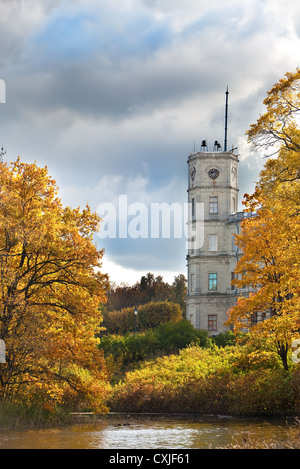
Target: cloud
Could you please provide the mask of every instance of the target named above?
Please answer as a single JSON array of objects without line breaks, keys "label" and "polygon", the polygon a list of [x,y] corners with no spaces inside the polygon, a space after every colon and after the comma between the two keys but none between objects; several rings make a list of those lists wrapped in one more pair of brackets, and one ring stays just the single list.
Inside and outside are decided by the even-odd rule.
[{"label": "cloud", "polygon": [[[207,139],[210,149],[216,139],[223,145],[225,90],[229,84],[229,113],[228,144],[237,146],[240,154],[240,194],[251,191],[263,161],[260,155],[251,153],[245,142],[245,132],[263,110],[262,102],[271,86],[288,71],[293,71],[299,63],[299,9],[296,0],[284,3],[280,0],[209,1],[193,0],[186,2],[179,0],[42,0],[2,0],[0,24],[1,72],[6,84],[6,104],[1,105],[0,145],[5,145],[8,160],[15,160],[20,153],[22,160],[48,166],[50,174],[57,180],[64,203],[74,206],[89,204],[94,210],[102,202],[111,201],[116,204],[120,194],[127,194],[129,203],[141,202],[147,207],[153,202],[182,203],[186,200],[187,155],[195,149],[199,151],[201,140]],[[139,272],[159,269],[172,272],[185,271],[185,249],[183,240],[125,239],[119,240],[98,240],[105,246],[107,258],[117,266]]]},{"label": "cloud", "polygon": [[[109,260],[105,255],[103,259],[102,271],[108,274],[110,278],[110,282],[114,282],[118,285],[123,284],[133,285],[140,280],[142,276],[146,274],[147,271],[145,269],[139,270],[126,268]],[[160,268],[157,270],[155,268],[151,270],[155,277],[161,275],[164,281],[170,284],[172,284],[174,280],[175,274],[166,269],[165,271]]]},{"label": "cloud", "polygon": [[39,59],[46,53],[46,64],[57,63],[78,63],[79,59],[85,61],[93,56],[93,60],[98,59],[100,63],[114,68],[124,64],[129,57],[145,58],[148,54],[164,46],[169,41],[171,33],[168,22],[159,19],[141,8],[131,9],[126,8],[126,4],[112,1],[108,3],[98,2],[88,5],[80,1],[77,8],[58,8],[48,19],[31,37],[31,45],[38,45]]},{"label": "cloud", "polygon": [[[181,272],[185,267],[185,256],[186,240],[184,211],[186,182],[184,178],[174,178],[160,187],[155,186],[148,177],[137,173],[134,177],[128,179],[120,174],[105,174],[94,187],[66,186],[60,191],[60,195],[65,204],[76,201],[83,207],[87,201],[98,201],[97,207],[93,207],[105,221],[108,207],[114,216],[112,220],[108,222],[110,229],[102,223],[99,235],[95,238],[98,245],[106,251],[107,264],[111,270],[112,264],[118,264],[129,270],[137,269],[139,273],[143,271],[160,271]],[[170,224],[161,218],[163,213],[166,217],[170,214]],[[157,217],[157,211],[161,207],[164,211]],[[174,252],[182,254],[174,257]],[[109,237],[103,237],[109,231]]]}]

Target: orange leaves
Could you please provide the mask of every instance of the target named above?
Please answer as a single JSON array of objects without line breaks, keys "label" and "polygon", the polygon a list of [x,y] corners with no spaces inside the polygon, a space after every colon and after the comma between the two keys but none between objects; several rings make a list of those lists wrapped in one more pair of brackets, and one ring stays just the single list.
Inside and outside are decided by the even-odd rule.
[{"label": "orange leaves", "polygon": [[[238,278],[235,282],[238,287],[250,286],[256,290],[247,298],[240,298],[229,313],[228,324],[234,324],[236,328],[250,327],[252,332],[258,332],[272,338],[285,368],[287,368],[287,353],[292,341],[298,334],[300,319],[300,192],[300,130],[296,118],[300,108],[300,69],[293,74],[288,74],[271,89],[265,102],[267,111],[248,132],[249,140],[257,146],[261,143],[265,148],[271,145],[279,145],[278,158],[270,158],[266,161],[253,195],[246,195],[244,204],[247,210],[256,210],[256,217],[247,219],[243,222],[240,235],[235,238],[243,254],[237,265],[236,272]],[[263,320],[253,326],[253,318],[258,317]]]},{"label": "orange leaves", "polygon": [[[266,319],[255,327],[255,331],[265,331],[283,337],[280,331],[284,323],[291,337],[295,332],[295,327],[290,327],[300,313],[299,290],[300,264],[300,250],[298,225],[300,216],[291,216],[285,209],[289,206],[273,199],[265,199],[262,209],[258,212],[256,218],[247,219],[242,225],[241,234],[236,237],[243,254],[237,265],[236,272],[238,279],[234,281],[238,288],[251,287],[256,290],[246,298],[240,298],[234,308],[230,311],[228,323],[234,323],[236,329],[252,326],[252,315],[258,313]],[[283,317],[290,318],[284,321]]]},{"label": "orange leaves", "polygon": [[47,382],[50,387],[64,381],[75,388],[81,379],[65,371],[74,365],[92,370],[98,369],[91,358],[98,354],[99,366],[103,368],[103,362],[96,348],[96,337],[102,319],[99,310],[99,303],[104,302],[108,279],[99,272],[103,253],[93,242],[93,234],[99,223],[99,217],[90,211],[88,205],[84,210],[64,208],[57,196],[58,188],[47,172],[47,168],[40,168],[33,164],[21,163],[19,159],[10,166],[6,164],[0,164],[0,337],[7,342],[7,368],[3,370],[1,377],[4,388],[9,389],[13,396],[15,383],[32,379],[37,382]]},{"label": "orange leaves", "polygon": [[295,126],[300,108],[300,70],[298,69],[293,73],[287,73],[283,79],[279,80],[268,93],[268,97],[264,100],[267,110],[263,115],[259,117],[256,124],[252,124],[248,132],[248,141],[254,145],[254,148],[262,147],[267,149],[273,146],[273,151],[277,145],[277,151],[280,147],[284,147],[294,152],[298,152],[300,148],[299,143],[299,129]]}]

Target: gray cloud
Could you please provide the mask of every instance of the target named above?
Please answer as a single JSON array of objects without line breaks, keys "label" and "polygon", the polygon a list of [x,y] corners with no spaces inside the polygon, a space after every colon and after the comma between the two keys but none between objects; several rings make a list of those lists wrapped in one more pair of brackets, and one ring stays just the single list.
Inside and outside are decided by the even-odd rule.
[{"label": "gray cloud", "polygon": [[[178,0],[132,0],[124,1],[74,0],[41,1],[35,0],[2,0],[0,24],[1,76],[7,84],[7,103],[0,106],[0,144],[6,147],[8,160],[13,160],[20,154],[23,160],[47,166],[60,187],[63,201],[74,206],[89,203],[94,209],[100,203],[124,193],[149,205],[154,200],[184,202],[186,197],[186,157],[195,147],[198,151],[202,139],[207,139],[210,146],[218,139],[223,145],[225,90],[229,84],[229,145],[240,146],[240,193],[249,192],[258,176],[262,161],[261,156],[251,154],[245,143],[245,132],[263,110],[262,102],[268,89],[287,71],[293,71],[298,64],[299,39],[297,21],[299,14],[297,3],[293,0],[286,6],[279,0],[249,0],[224,2],[220,0],[182,2]],[[106,256],[118,265],[137,270],[185,271],[184,241],[148,240],[98,240],[106,249]]]}]

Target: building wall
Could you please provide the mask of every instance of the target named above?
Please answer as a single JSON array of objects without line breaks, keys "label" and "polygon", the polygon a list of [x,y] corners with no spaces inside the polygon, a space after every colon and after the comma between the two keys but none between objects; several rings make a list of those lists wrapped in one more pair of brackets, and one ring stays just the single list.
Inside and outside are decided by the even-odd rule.
[{"label": "building wall", "polygon": [[[201,204],[202,210],[202,219],[198,219],[195,208],[190,211],[189,223],[190,233],[190,244],[187,257],[188,279],[187,310],[187,317],[196,328],[208,330],[213,334],[217,334],[226,330],[224,323],[227,318],[227,311],[235,304],[236,292],[231,285],[232,275],[235,269],[237,257],[236,248],[232,238],[239,230],[239,218],[236,214],[238,203],[238,156],[230,152],[199,152],[190,155],[188,160],[189,172],[188,198],[190,205]],[[197,226],[201,231],[201,236],[194,236],[197,231]]]}]

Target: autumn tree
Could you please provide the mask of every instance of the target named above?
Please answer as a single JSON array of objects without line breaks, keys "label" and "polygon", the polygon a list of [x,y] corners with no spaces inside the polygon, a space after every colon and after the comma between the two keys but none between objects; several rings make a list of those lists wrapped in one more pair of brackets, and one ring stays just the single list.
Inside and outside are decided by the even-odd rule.
[{"label": "autumn tree", "polygon": [[174,281],[171,285],[164,281],[162,276],[159,275],[155,277],[153,273],[149,272],[147,274],[142,276],[140,280],[131,286],[125,284],[117,285],[111,285],[108,295],[108,300],[107,309],[110,311],[120,310],[124,308],[137,306],[140,305],[155,301],[171,301],[179,304],[184,311],[185,307],[186,285],[186,279],[184,275],[180,274],[174,277]]},{"label": "autumn tree", "polygon": [[[247,133],[249,143],[251,143],[254,149],[262,149],[265,151],[269,151],[273,154],[284,148],[291,152],[291,156],[300,152],[300,131],[297,120],[300,112],[300,88],[299,84],[300,76],[300,71],[298,68],[295,73],[286,73],[285,77],[278,81],[267,94],[267,98],[263,101],[266,108],[266,112],[260,116],[256,123],[251,125]],[[281,168],[285,170],[289,168]]]},{"label": "autumn tree", "polygon": [[172,286],[174,293],[174,297],[175,295],[174,301],[179,304],[184,314],[185,314],[186,306],[186,301],[185,303],[187,291],[187,281],[186,277],[182,274],[180,274],[176,276],[175,275],[174,280]]},{"label": "autumn tree", "polygon": [[298,69],[294,74],[289,73],[270,89],[265,103],[267,110],[249,130],[248,137],[254,148],[263,148],[269,152],[272,147],[272,155],[268,155],[253,195],[246,195],[244,203],[247,211],[256,211],[256,216],[244,220],[241,227],[241,234],[237,236],[237,242],[243,254],[237,265],[235,283],[238,288],[249,287],[253,290],[248,297],[240,297],[236,305],[229,313],[228,325],[233,324],[236,330],[248,328],[252,337],[261,336],[273,342],[280,357],[284,368],[288,370],[288,353],[295,338],[299,337],[300,323],[300,174],[300,130],[298,126],[297,117],[300,110],[300,73]]},{"label": "autumn tree", "polygon": [[100,273],[102,251],[97,249],[93,241],[93,235],[99,225],[99,217],[91,212],[88,206],[83,210],[62,206],[55,181],[48,175],[47,168],[40,168],[33,164],[21,163],[19,159],[13,164],[0,164],[0,337],[6,344],[6,364],[0,364],[0,396],[4,399],[16,399],[25,395],[31,396],[38,392],[47,399],[64,401],[67,396],[75,400],[81,396],[87,401],[97,402],[101,408],[106,386],[105,381],[106,377],[103,359],[96,346],[100,323],[99,304],[105,301],[106,277]]}]

